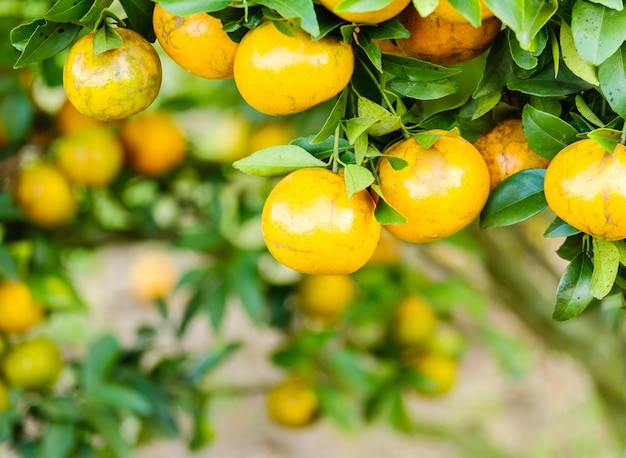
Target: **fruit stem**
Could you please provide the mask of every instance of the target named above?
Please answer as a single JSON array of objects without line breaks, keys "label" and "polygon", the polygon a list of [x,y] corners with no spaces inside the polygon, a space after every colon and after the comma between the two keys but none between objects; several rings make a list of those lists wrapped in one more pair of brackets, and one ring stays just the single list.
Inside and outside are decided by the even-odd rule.
[{"label": "fruit stem", "polygon": [[339,122],[336,126],[334,134],[333,154],[332,167],[332,173],[338,173],[339,161],[339,140],[340,126]]}]

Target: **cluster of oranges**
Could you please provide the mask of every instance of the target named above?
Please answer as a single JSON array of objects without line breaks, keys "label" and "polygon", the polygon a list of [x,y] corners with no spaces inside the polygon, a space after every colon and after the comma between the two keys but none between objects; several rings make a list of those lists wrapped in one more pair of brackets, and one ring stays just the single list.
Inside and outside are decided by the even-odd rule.
[{"label": "cluster of oranges", "polygon": [[[391,315],[382,338],[388,339],[402,357],[402,369],[416,378],[413,388],[419,395],[433,397],[447,394],[454,388],[458,376],[459,362],[464,346],[462,336],[441,324],[437,313],[428,301],[413,293],[408,293],[390,309]],[[357,305],[361,293],[356,279],[349,275],[326,276],[322,275],[305,275],[296,289],[296,310],[305,320],[330,327],[340,320],[346,320],[345,326],[351,326],[348,309]],[[266,409],[269,417],[278,424],[290,427],[307,426],[320,415],[320,403],[316,378],[292,373],[268,390],[266,394]]]}]

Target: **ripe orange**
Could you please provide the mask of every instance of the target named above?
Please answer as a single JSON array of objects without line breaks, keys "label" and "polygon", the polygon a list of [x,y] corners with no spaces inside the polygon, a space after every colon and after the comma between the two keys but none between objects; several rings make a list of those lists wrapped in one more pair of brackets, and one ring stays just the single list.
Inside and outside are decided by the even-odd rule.
[{"label": "ripe orange", "polygon": [[321,275],[306,275],[298,286],[298,296],[300,308],[304,314],[310,317],[324,320],[331,321],[338,317],[357,298],[357,287],[353,279],[348,275],[335,275],[331,276]]},{"label": "ripe orange", "polygon": [[482,157],[473,145],[463,138],[444,135],[431,148],[423,149],[413,137],[398,141],[386,149],[385,154],[403,158],[409,165],[401,170],[394,170],[387,159],[381,158],[378,163],[379,177],[381,190],[387,201],[407,218],[407,223],[385,226],[387,230],[402,240],[418,243],[433,241],[452,235],[472,222],[480,213],[488,198],[490,182],[488,169]]},{"label": "ripe orange", "polygon": [[75,131],[74,133],[59,137],[56,144],[57,159],[60,167],[71,181],[91,186],[104,186],[111,182],[119,171],[123,163],[123,148],[118,138],[113,131],[105,127],[93,127],[87,129]]},{"label": "ripe orange", "polygon": [[374,216],[375,204],[369,193],[364,190],[356,193],[348,200],[344,177],[322,168],[305,168],[292,172],[280,181],[271,192],[264,205],[262,213],[262,229],[265,242],[271,254],[281,263],[303,273],[327,275],[338,275],[351,273],[363,266],[372,255],[380,237],[381,226]]},{"label": "ripe orange", "polygon": [[66,60],[63,72],[63,83],[67,97],[79,112],[87,116],[104,121],[126,118],[145,109],[152,104],[160,89],[162,74],[160,59],[151,44],[135,31],[118,27],[117,30],[124,40],[122,46],[95,56],[93,42],[95,31],[80,38],[71,48]]},{"label": "ripe orange", "polygon": [[240,44],[235,58],[234,75],[236,85],[241,95],[247,103],[260,112],[271,115],[286,115],[304,111],[335,96],[347,86],[354,69],[354,55],[352,47],[340,39],[329,36],[314,41],[304,30],[299,30],[295,36],[288,36],[280,32],[271,21],[266,21],[246,34]]},{"label": "ripe orange", "polygon": [[130,268],[130,290],[132,295],[137,302],[144,304],[148,304],[158,299],[164,299],[171,293],[175,286],[178,279],[178,274],[176,269],[169,257],[162,253],[158,252],[146,252],[136,257],[133,261]]},{"label": "ripe orange", "polygon": [[37,225],[48,228],[60,226],[67,223],[74,218],[77,204],[70,184],[65,176],[57,167],[42,163],[37,163],[21,169],[18,175],[15,191],[16,201],[27,220]]},{"label": "ripe orange", "polygon": [[550,164],[548,160],[536,154],[531,148],[523,132],[521,119],[507,119],[497,124],[493,129],[479,137],[474,144],[485,160],[490,173],[491,190],[506,178],[522,170],[533,168],[545,168]]},{"label": "ripe orange", "polygon": [[187,151],[188,142],[186,136],[176,122],[166,111],[151,111],[126,120],[120,132],[120,136],[125,149],[128,161],[132,169],[141,174],[156,176],[166,173],[180,164],[183,160]]},{"label": "ripe orange", "polygon": [[0,331],[10,334],[21,334],[29,330],[43,320],[44,316],[44,310],[40,305],[35,302],[27,285],[23,283],[5,280],[0,283]]},{"label": "ripe orange", "polygon": [[429,342],[435,336],[435,332],[437,325],[437,317],[434,311],[428,302],[417,296],[412,295],[406,297],[399,303],[394,312],[391,327],[392,335],[394,340],[400,345],[410,347],[415,347],[422,346]]},{"label": "ripe orange", "polygon": [[442,354],[432,353],[427,353],[417,357],[413,363],[413,368],[424,380],[424,385],[417,388],[418,392],[425,395],[442,395],[447,393],[452,390],[456,383],[458,375],[458,363],[454,358]]},{"label": "ripe orange", "polygon": [[221,111],[217,113],[206,113],[206,125],[199,126],[192,124],[189,136],[195,146],[194,155],[200,159],[212,162],[225,163],[229,164],[250,154],[249,143],[252,139],[252,132],[249,120],[240,113]]},{"label": "ripe orange", "polygon": [[57,345],[45,337],[37,337],[20,343],[9,351],[3,362],[3,369],[5,377],[10,386],[31,390],[46,389],[52,387],[60,375],[63,367],[62,355]]},{"label": "ripe orange", "polygon": [[295,377],[289,377],[270,389],[266,397],[266,409],[269,416],[272,420],[280,425],[290,427],[300,427],[308,425],[314,420],[317,413],[318,405],[318,399],[316,394],[312,388],[304,381]]},{"label": "ripe orange", "polygon": [[99,127],[105,125],[107,125],[101,121],[91,118],[82,114],[74,107],[70,101],[66,99],[59,110],[56,115],[56,123],[58,131],[62,135],[66,135],[78,131],[95,127]]},{"label": "ripe orange", "polygon": [[381,236],[375,251],[367,263],[368,266],[386,266],[396,264],[401,261],[401,246],[398,238],[385,229],[381,230]]},{"label": "ripe orange", "polygon": [[164,51],[179,65],[186,70],[200,77],[211,79],[223,79],[232,78],[235,55],[238,47],[222,29],[222,24],[220,20],[206,13],[199,13],[181,17],[166,11],[158,2],[154,8],[153,19],[153,25],[156,36]]},{"label": "ripe orange", "polygon": [[356,13],[348,12],[336,12],[336,7],[344,0],[319,0],[320,3],[331,12],[343,19],[350,22],[372,24],[377,24],[393,18],[401,12],[412,0],[393,0],[388,5],[381,9],[365,12]]},{"label": "ripe orange", "polygon": [[400,56],[407,56],[404,52],[395,42],[389,39],[385,39],[381,40],[372,40],[380,49],[383,54],[386,54]]},{"label": "ripe orange", "polygon": [[555,214],[572,226],[596,238],[613,241],[626,238],[626,189],[623,184],[626,171],[626,146],[618,143],[612,155],[591,139],[583,139],[568,145],[553,158],[547,169],[544,184],[545,197],[549,206]]},{"label": "ripe orange", "polygon": [[[462,15],[450,4],[448,0],[440,0],[434,12],[436,14],[443,19],[449,22],[456,23],[465,24],[469,21]],[[494,16],[493,12],[486,5],[483,0],[480,0],[481,14],[482,20]]]},{"label": "ripe orange", "polygon": [[282,121],[268,121],[252,127],[250,132],[249,141],[249,151],[252,153],[269,147],[289,144],[295,137],[295,133],[292,124]]},{"label": "ripe orange", "polygon": [[440,65],[449,65],[463,62],[479,56],[487,50],[500,30],[501,24],[500,20],[494,17],[483,19],[481,26],[477,28],[468,23],[455,23],[445,20],[434,13],[422,18],[414,7],[409,5],[397,18],[410,33],[410,37],[396,40],[398,45],[406,55]]}]

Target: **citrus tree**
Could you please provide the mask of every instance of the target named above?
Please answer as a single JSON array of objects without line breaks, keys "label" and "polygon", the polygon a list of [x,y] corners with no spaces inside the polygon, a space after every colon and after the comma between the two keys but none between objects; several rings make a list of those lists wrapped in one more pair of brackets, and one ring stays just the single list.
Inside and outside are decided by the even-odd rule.
[{"label": "citrus tree", "polygon": [[[626,253],[626,194],[621,183],[626,176],[626,68],[624,64],[626,12],[620,0],[263,0],[243,1],[211,0],[41,0],[0,4],[0,28],[6,32],[0,55],[0,137],[2,192],[0,196],[0,320],[2,368],[0,383],[0,436],[19,456],[132,456],[133,448],[155,437],[180,437],[195,451],[213,439],[209,403],[219,392],[212,384],[212,372],[242,346],[221,333],[227,308],[239,303],[253,324],[279,329],[285,338],[270,358],[285,376],[265,389],[268,416],[280,425],[299,428],[324,417],[352,430],[364,421],[382,421],[403,432],[446,436],[464,450],[483,456],[508,456],[472,429],[457,431],[412,415],[406,405],[412,397],[431,399],[453,390],[466,345],[486,346],[509,375],[524,372],[523,348],[491,320],[489,303],[494,299],[510,309],[543,343],[573,356],[589,371],[620,445],[626,421],[622,346]],[[161,253],[135,259],[129,274],[133,301],[153,306],[160,323],[138,326],[131,344],[123,343],[113,330],[85,331],[90,306],[76,287],[77,266],[96,248],[153,239],[197,255],[200,262],[180,273]],[[204,353],[188,352],[182,344],[195,320],[208,320],[216,337]],[[172,292],[185,293],[182,314],[171,313]],[[554,257],[544,239],[563,239]],[[180,343],[165,353],[161,344],[164,337]]]}]

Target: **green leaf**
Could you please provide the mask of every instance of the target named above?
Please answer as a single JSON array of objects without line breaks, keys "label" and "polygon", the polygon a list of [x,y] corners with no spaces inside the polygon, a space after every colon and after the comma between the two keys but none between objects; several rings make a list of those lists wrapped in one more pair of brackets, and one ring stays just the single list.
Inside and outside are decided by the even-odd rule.
[{"label": "green leaf", "polygon": [[600,89],[611,108],[622,118],[626,117],[626,45],[622,45],[615,53],[600,65],[598,75],[600,83]]},{"label": "green leaf", "polygon": [[[24,47],[22,53],[14,65],[14,68],[22,68],[26,66],[46,59],[55,55],[72,43],[78,34],[82,27],[78,25],[69,23],[60,23],[48,21],[44,24],[38,25],[27,43]],[[16,39],[20,38],[21,33],[16,32]]]},{"label": "green leaf", "polygon": [[349,199],[354,194],[365,189],[373,183],[374,183],[375,179],[372,173],[366,168],[362,166],[353,164],[347,164],[344,169],[344,178],[346,185],[348,197]]},{"label": "green leaf", "polygon": [[196,383],[208,373],[222,363],[243,346],[240,342],[231,342],[213,349],[200,357],[195,361],[189,370],[187,377],[191,383]]},{"label": "green leaf", "polygon": [[59,0],[44,14],[43,18],[49,21],[57,22],[61,23],[66,22],[72,22],[80,20],[89,10],[91,8],[92,0]]},{"label": "green leaf", "polygon": [[577,316],[584,311],[593,299],[591,284],[591,279],[593,271],[593,265],[588,256],[584,253],[579,253],[567,267],[557,287],[556,300],[555,308],[553,314],[553,318],[558,321],[563,321],[568,320]]},{"label": "green leaf", "polygon": [[393,114],[383,107],[364,97],[359,97],[357,106],[358,116],[367,119],[375,119],[376,121],[366,130],[370,135],[377,136],[381,136],[399,129],[401,128],[402,124],[400,117]]},{"label": "green leaf", "polygon": [[86,389],[90,389],[94,386],[109,373],[121,356],[121,347],[118,341],[112,335],[104,335],[93,343],[89,349],[82,367],[82,373]]},{"label": "green leaf", "polygon": [[331,419],[341,427],[348,430],[354,430],[358,422],[358,412],[355,412],[353,399],[343,391],[330,384],[321,384],[315,388],[318,397],[321,411],[323,416]]},{"label": "green leaf", "polygon": [[382,52],[378,45],[373,42],[367,34],[360,34],[358,43],[359,47],[363,49],[369,60],[374,66],[378,72],[382,73],[383,70],[382,65]]},{"label": "green leaf", "polygon": [[413,0],[413,4],[416,8],[420,15],[420,16],[425,17],[432,13],[436,8],[440,0]]},{"label": "green leaf", "polygon": [[507,88],[518,91],[531,95],[546,97],[555,96],[563,96],[578,93],[593,88],[593,85],[581,79],[572,73],[567,66],[560,69],[558,75],[554,76],[554,71],[550,66],[546,66],[543,70],[529,78],[515,78],[507,80]]},{"label": "green leaf", "polygon": [[239,298],[244,309],[251,321],[255,324],[261,323],[266,309],[265,297],[263,293],[263,286],[260,279],[258,270],[256,254],[251,252],[246,253],[242,252],[235,260],[234,264],[228,272],[228,289],[230,293],[236,294]]},{"label": "green leaf", "polygon": [[558,117],[546,112],[537,109],[531,105],[524,105],[522,116],[522,121],[524,133],[532,150],[546,159],[550,160],[560,151],[568,145],[577,140],[578,131],[569,124]]},{"label": "green leaf", "polygon": [[601,129],[596,129],[587,133],[587,136],[595,141],[599,145],[608,152],[612,154],[615,150],[616,146],[620,143],[622,132],[613,129],[603,128],[599,128]]},{"label": "green leaf", "polygon": [[534,44],[533,40],[542,27],[546,24],[558,9],[558,4],[557,0],[485,0],[486,4],[501,21],[514,31],[520,44],[522,49],[533,51],[532,45]]},{"label": "green leaf", "polygon": [[115,28],[105,23],[105,26],[97,30],[93,38],[93,43],[94,55],[98,55],[105,52],[118,48],[123,44],[123,38]]},{"label": "green leaf", "polygon": [[46,425],[45,433],[41,440],[39,450],[39,456],[44,457],[69,457],[75,445],[76,438],[76,425],[73,423],[50,423]]},{"label": "green leaf", "polygon": [[597,70],[595,66],[585,61],[581,56],[576,49],[573,34],[571,29],[565,21],[561,21],[559,41],[560,42],[562,57],[567,67],[577,76],[595,86],[599,85]]},{"label": "green leaf", "polygon": [[582,96],[579,93],[575,98],[575,103],[576,107],[584,118],[587,121],[597,127],[604,127],[605,123],[600,120],[587,104]]},{"label": "green leaf", "polygon": [[87,395],[87,401],[94,406],[109,406],[118,409],[127,409],[139,415],[145,416],[153,413],[153,407],[149,400],[140,392],[128,386],[109,382],[105,383],[99,382],[88,390]]},{"label": "green leaf", "polygon": [[519,338],[506,333],[491,329],[484,328],[480,330],[479,335],[480,340],[493,355],[500,366],[507,375],[514,378],[520,378],[527,374],[531,367],[531,356],[527,344]]},{"label": "green leaf", "polygon": [[357,140],[361,135],[365,134],[370,127],[380,121],[375,118],[367,118],[359,116],[354,118],[348,119],[345,124],[346,124],[345,129],[347,138],[350,143],[354,145]]},{"label": "green leaf", "polygon": [[446,134],[440,133],[432,133],[428,131],[422,131],[424,132],[419,132],[413,135],[413,137],[415,140],[422,148],[427,149],[431,148],[441,137]]},{"label": "green leaf", "polygon": [[333,107],[320,132],[310,141],[311,144],[320,143],[327,139],[334,134],[336,127],[344,117],[346,111],[349,89],[345,88],[341,93]]},{"label": "green leaf", "polygon": [[18,276],[15,262],[9,252],[3,244],[0,244],[0,277],[4,278],[8,278],[17,282]]},{"label": "green leaf", "polygon": [[617,246],[611,242],[593,238],[592,242],[593,246],[593,272],[591,278],[591,284],[590,286],[592,295],[597,299],[602,299],[609,294],[615,282],[620,264],[620,252]]},{"label": "green leaf", "polygon": [[403,96],[419,100],[435,100],[453,94],[457,92],[458,86],[456,82],[449,79],[444,79],[436,81],[412,81],[397,79],[393,79],[387,84],[387,88]]},{"label": "green leaf", "polygon": [[37,301],[46,306],[49,310],[56,311],[71,311],[86,310],[86,306],[77,293],[69,279],[62,274],[50,273],[42,274],[32,273],[28,276],[27,281],[33,295]]},{"label": "green leaf", "polygon": [[163,8],[172,13],[182,16],[205,12],[214,12],[222,10],[230,6],[232,2],[231,0],[159,0],[159,3]]},{"label": "green leaf", "polygon": [[391,4],[392,0],[342,0],[334,9],[334,11],[339,12],[353,12],[357,13],[375,11],[382,9]]},{"label": "green leaf", "polygon": [[505,86],[507,82],[513,74],[514,65],[509,49],[506,37],[507,31],[503,29],[495,39],[487,58],[486,65],[479,82],[471,97],[478,98],[495,92],[500,93]]},{"label": "green leaf", "polygon": [[369,38],[378,40],[389,39],[397,39],[410,37],[410,34],[406,28],[396,19],[391,19],[379,24],[361,27],[362,30],[365,30]]},{"label": "green leaf", "polygon": [[29,23],[23,24],[12,29],[10,33],[11,45],[19,51],[22,52],[37,29],[39,27],[46,24],[46,21],[43,19],[37,19]]},{"label": "green leaf", "polygon": [[538,58],[530,52],[521,48],[520,44],[512,30],[509,30],[509,33],[507,35],[510,52],[513,59],[518,66],[524,69],[530,70],[536,67],[538,63]]},{"label": "green leaf", "polygon": [[442,80],[461,73],[461,68],[439,66],[428,62],[412,58],[385,54],[382,58],[383,68],[386,72],[390,73],[395,76],[408,81],[435,81]]},{"label": "green leaf", "polygon": [[153,27],[153,20],[152,20],[155,3],[151,0],[119,0],[125,12],[126,12],[129,24],[132,29],[140,34],[150,42],[154,42],[156,38]]},{"label": "green leaf", "polygon": [[581,231],[573,227],[558,217],[556,217],[549,226],[544,233],[544,237],[567,237],[572,235],[579,234]]},{"label": "green leaf", "polygon": [[320,35],[320,31],[312,0],[258,0],[257,3],[271,9],[275,10],[282,18],[298,18],[302,21],[301,24],[302,28],[315,38]]},{"label": "green leaf", "polygon": [[545,169],[528,169],[517,173],[505,179],[492,191],[480,216],[480,224],[481,228],[498,227],[512,225],[527,219],[543,210],[547,205],[543,191],[543,185],[545,174]]},{"label": "green leaf", "polygon": [[112,415],[98,412],[94,412],[85,420],[95,427],[95,432],[101,435],[106,446],[113,451],[115,458],[131,458],[133,455],[133,450],[131,444],[121,435],[121,424],[118,418]]},{"label": "green leaf", "polygon": [[482,20],[481,8],[480,4],[478,0],[449,0],[450,5],[454,8],[463,16],[468,20],[470,24],[477,28],[480,27]]},{"label": "green leaf", "polygon": [[247,174],[259,176],[269,176],[285,174],[301,168],[310,167],[326,167],[326,164],[313,156],[301,147],[293,145],[281,145],[267,148],[266,148],[233,163],[233,167]]},{"label": "green leaf", "polygon": [[619,11],[583,0],[576,0],[572,12],[572,21],[571,26],[574,42],[578,53],[588,64],[600,65],[620,47],[626,38],[624,32],[626,28],[626,10]]},{"label": "green leaf", "polygon": [[407,218],[394,208],[385,200],[379,185],[373,183],[370,188],[378,194],[379,198],[376,206],[375,215],[376,220],[383,225],[398,224],[403,224],[407,222]]}]

